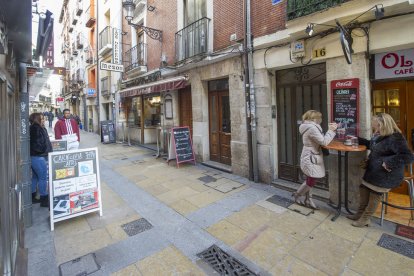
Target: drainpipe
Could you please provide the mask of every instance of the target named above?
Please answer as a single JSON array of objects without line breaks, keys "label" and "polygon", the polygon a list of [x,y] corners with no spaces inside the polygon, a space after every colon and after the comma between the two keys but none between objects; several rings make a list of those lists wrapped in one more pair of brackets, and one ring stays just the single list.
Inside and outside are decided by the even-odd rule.
[{"label": "drainpipe", "polygon": [[[21,191],[15,191],[20,193],[18,198],[22,200],[21,206],[23,207],[22,214],[23,212],[23,219],[25,227],[30,227],[32,223],[31,179],[30,144],[29,117],[29,97],[27,79],[27,68],[25,63],[19,63],[19,102],[18,111],[20,115],[20,165],[19,170]],[[19,211],[19,217],[21,214]]]},{"label": "drainpipe", "polygon": [[247,107],[248,117],[250,114],[250,125],[248,119],[248,129],[250,128],[249,134],[250,132],[251,146],[251,161],[253,168],[253,179],[255,183],[259,181],[258,169],[257,146],[256,116],[256,101],[254,85],[253,52],[253,48],[251,26],[251,1],[249,0],[244,1],[246,5],[245,9],[246,13],[246,29],[245,50],[247,54],[246,57],[247,61],[246,74],[247,79],[246,81],[247,99],[248,97]]}]

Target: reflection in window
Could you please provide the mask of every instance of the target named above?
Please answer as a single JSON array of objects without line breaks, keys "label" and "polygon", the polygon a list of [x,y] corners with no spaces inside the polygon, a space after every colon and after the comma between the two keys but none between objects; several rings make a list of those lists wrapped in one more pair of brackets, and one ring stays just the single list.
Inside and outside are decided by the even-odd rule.
[{"label": "reflection in window", "polygon": [[159,126],[161,123],[161,98],[159,94],[157,95],[151,95],[147,97],[144,98],[144,122],[145,126]]},{"label": "reflection in window", "polygon": [[230,110],[229,97],[230,96],[223,96],[221,97],[222,101],[222,106],[221,104],[222,110],[222,132],[229,133],[231,132]]},{"label": "reflection in window", "polygon": [[131,104],[130,111],[128,115],[128,121],[129,125],[141,126],[141,97],[135,97],[131,99]]}]

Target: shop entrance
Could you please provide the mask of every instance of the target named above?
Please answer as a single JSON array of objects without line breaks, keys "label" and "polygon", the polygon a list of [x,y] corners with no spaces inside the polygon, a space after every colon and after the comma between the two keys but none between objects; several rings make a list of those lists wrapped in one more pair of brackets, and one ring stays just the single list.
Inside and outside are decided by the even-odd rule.
[{"label": "shop entrance", "polygon": [[[372,104],[373,114],[383,113],[387,113],[391,115],[406,138],[411,149],[413,150],[414,120],[414,81],[394,81],[390,82],[383,82],[373,83],[372,88]],[[404,182],[399,187],[392,189],[389,195],[389,202],[402,206],[409,206],[408,185]],[[408,224],[410,219],[410,212],[389,207],[386,215],[386,219],[403,224]]]},{"label": "shop entrance", "polygon": [[[303,145],[301,136],[298,130],[302,120],[301,117],[306,111],[311,109],[320,111],[323,116],[322,129],[327,130],[327,95],[326,74],[325,63],[308,66],[278,71],[276,76],[277,90],[276,94],[278,115],[277,118],[278,146],[278,174],[279,178],[300,183],[302,179],[300,165],[300,157]],[[317,184],[318,188],[328,189],[328,173],[326,177],[320,180]]]},{"label": "shop entrance", "polygon": [[187,126],[190,128],[191,138],[193,134],[193,126],[192,107],[191,86],[187,86],[179,91],[179,105],[180,111],[179,109],[180,115],[179,113],[180,119],[180,126]]},{"label": "shop entrance", "polygon": [[213,161],[222,163],[227,165],[231,165],[231,130],[230,109],[229,90],[225,90],[223,91],[219,91],[209,92],[209,115],[210,149],[210,160]]}]

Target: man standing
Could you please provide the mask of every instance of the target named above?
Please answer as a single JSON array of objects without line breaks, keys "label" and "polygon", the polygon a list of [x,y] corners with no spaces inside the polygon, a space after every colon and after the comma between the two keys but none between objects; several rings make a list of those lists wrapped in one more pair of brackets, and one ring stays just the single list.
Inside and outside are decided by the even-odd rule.
[{"label": "man standing", "polygon": [[52,111],[49,112],[47,118],[48,116],[49,128],[52,128],[53,118],[54,120],[54,115]]},{"label": "man standing", "polygon": [[79,148],[79,144],[80,138],[79,128],[77,123],[73,118],[72,120],[71,115],[69,109],[64,109],[63,112],[63,117],[61,118],[56,122],[54,130],[55,134],[55,138],[58,140],[62,139],[67,141],[68,149],[69,150],[74,150]]}]

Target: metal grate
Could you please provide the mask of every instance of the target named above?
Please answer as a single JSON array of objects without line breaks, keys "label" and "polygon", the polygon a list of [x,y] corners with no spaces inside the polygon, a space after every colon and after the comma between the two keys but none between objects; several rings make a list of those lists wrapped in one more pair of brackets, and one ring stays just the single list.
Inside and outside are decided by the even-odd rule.
[{"label": "metal grate", "polygon": [[266,200],[267,201],[285,208],[287,208],[294,203],[294,201],[290,199],[283,197],[282,197],[278,195],[274,195]]},{"label": "metal grate", "polygon": [[215,182],[217,179],[209,175],[204,176],[197,179],[201,181],[205,184],[213,182]]},{"label": "metal grate", "polygon": [[128,235],[129,236],[133,236],[143,232],[152,228],[153,226],[144,218],[140,218],[140,219],[130,222],[121,226],[123,229]]},{"label": "metal grate", "polygon": [[75,259],[64,263],[59,266],[59,272],[61,276],[84,276],[89,275],[101,269],[100,268],[100,267],[96,261],[96,258],[95,253],[91,253],[84,256]]},{"label": "metal grate", "polygon": [[199,257],[212,267],[213,269],[222,275],[246,276],[249,275],[258,275],[253,272],[247,268],[247,266],[243,264],[239,261],[224,251],[216,245],[212,245],[212,246],[202,252],[197,254],[198,258]]},{"label": "metal grate", "polygon": [[377,244],[379,246],[385,248],[402,255],[410,258],[414,259],[414,243],[386,234],[383,234]]}]

